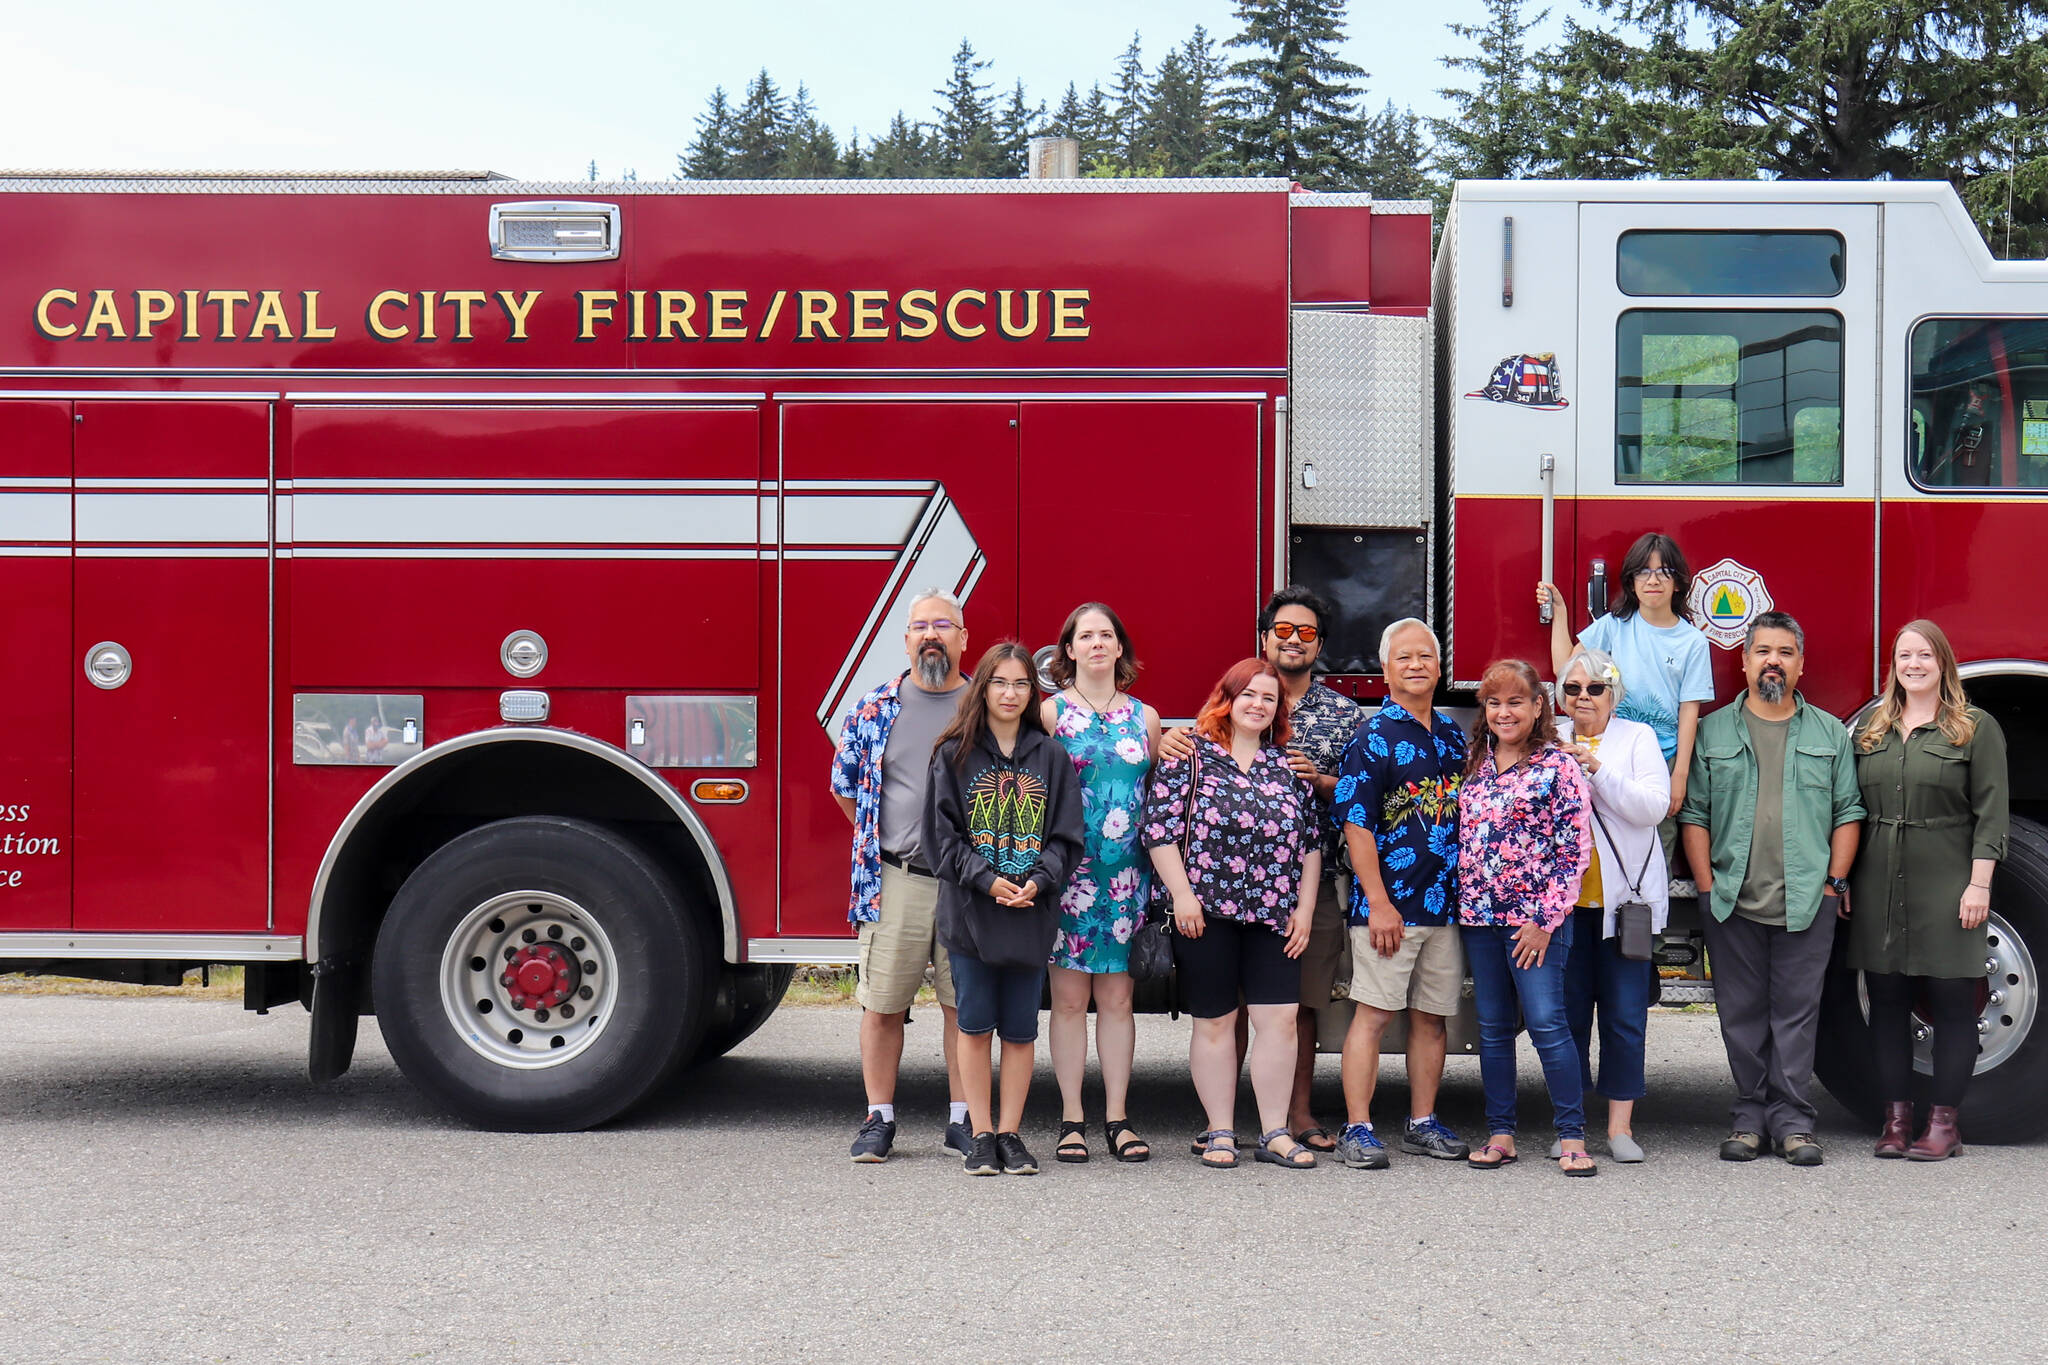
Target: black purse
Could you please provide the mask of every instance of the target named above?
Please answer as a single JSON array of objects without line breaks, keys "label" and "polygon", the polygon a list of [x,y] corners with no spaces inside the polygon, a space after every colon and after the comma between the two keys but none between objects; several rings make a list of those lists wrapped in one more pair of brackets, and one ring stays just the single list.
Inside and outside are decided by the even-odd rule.
[{"label": "black purse", "polygon": [[[1652,910],[1642,899],[1640,885],[1658,845],[1654,838],[1629,889],[1630,899],[1615,907],[1617,949],[1622,958],[1629,961],[1648,962],[1652,956],[1654,935]],[[1613,848],[1618,849],[1589,795],[1588,807],[1597,826]],[[1593,855],[1597,859],[1597,847]]]},{"label": "black purse", "polygon": [[[1148,982],[1167,979],[1175,968],[1172,942],[1173,915],[1170,895],[1155,870],[1151,877],[1146,916],[1131,940],[1128,970],[1134,980]],[[1199,793],[1199,752],[1198,748],[1192,760],[1183,833],[1179,845],[1185,869],[1191,836],[1193,806]]]}]

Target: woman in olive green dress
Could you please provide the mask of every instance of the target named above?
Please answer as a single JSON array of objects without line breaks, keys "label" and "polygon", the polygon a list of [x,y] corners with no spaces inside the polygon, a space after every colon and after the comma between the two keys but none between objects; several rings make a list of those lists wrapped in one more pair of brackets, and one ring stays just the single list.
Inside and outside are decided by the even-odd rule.
[{"label": "woman in olive green dress", "polygon": [[[1857,736],[1859,785],[1868,816],[1844,914],[1851,910],[1848,965],[1865,973],[1877,1074],[1888,1103],[1875,1156],[1939,1161],[1959,1150],[1958,1111],[1978,1054],[1977,991],[1984,980],[1991,876],[2006,852],[2009,817],[2005,742],[1995,719],[1968,704],[1950,643],[1934,622],[1916,619],[1898,632],[1884,694]],[[1911,1140],[1912,1011],[1916,997],[1927,1001],[1933,1027],[1933,1080],[1928,1124],[1918,1140]]]}]

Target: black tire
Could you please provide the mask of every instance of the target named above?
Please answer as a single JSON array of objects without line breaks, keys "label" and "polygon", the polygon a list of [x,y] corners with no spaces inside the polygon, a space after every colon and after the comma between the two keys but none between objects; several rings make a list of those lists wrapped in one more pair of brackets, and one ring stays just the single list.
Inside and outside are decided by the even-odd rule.
[{"label": "black tire", "polygon": [[709,1061],[724,1055],[756,1032],[778,1007],[797,971],[793,964],[770,965],[727,967],[721,972],[710,1021],[697,1051],[697,1061]]},{"label": "black tire", "polygon": [[[434,1102],[479,1128],[549,1133],[584,1129],[618,1116],[648,1095],[697,1044],[703,1029],[713,967],[709,935],[666,874],[638,845],[601,826],[563,817],[539,816],[502,820],[462,835],[433,853],[403,884],[379,929],[372,966],[373,1000],[386,1044],[403,1073]],[[550,1008],[504,984],[512,956],[555,948],[568,963],[554,983],[569,992]]]},{"label": "black tire", "polygon": [[[2013,819],[2007,860],[1999,864],[1993,883],[1993,954],[2022,970],[2007,970],[1990,984],[2008,996],[2005,1008],[1986,1008],[1994,1030],[2019,1028],[2025,1032],[1994,1039],[2004,1055],[1994,1067],[1976,1072],[1965,1099],[1963,1125],[1967,1140],[1997,1143],[2028,1141],[2048,1132],[2048,998],[2040,972],[2048,967],[2048,830],[2028,819]],[[1817,1060],[1818,1075],[1834,1097],[1875,1129],[1884,1102],[1871,1058],[1871,1038],[1858,974],[1845,967],[1842,934],[1825,988]],[[1912,1097],[1917,1107],[1928,1104],[1931,1078],[1915,1070]],[[2023,1001],[2032,1005],[2030,1022]]]}]

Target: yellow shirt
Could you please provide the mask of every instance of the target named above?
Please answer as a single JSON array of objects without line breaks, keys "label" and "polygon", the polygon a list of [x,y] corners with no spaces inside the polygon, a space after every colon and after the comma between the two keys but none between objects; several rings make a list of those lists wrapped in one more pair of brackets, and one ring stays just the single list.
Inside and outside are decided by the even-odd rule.
[{"label": "yellow shirt", "polygon": [[[1601,907],[1604,903],[1599,860],[1598,843],[1596,839],[1593,856],[1590,860],[1582,880],[1581,894],[1576,904],[1580,908]],[[1597,754],[1602,736],[1582,736],[1575,736],[1575,741]]]}]

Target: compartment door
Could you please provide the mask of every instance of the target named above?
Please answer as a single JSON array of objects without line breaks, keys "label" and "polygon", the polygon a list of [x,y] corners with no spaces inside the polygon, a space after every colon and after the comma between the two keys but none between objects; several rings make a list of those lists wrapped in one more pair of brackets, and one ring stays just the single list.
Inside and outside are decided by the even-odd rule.
[{"label": "compartment door", "polygon": [[0,596],[0,692],[8,701],[0,776],[0,931],[68,929],[71,920],[72,788],[71,759],[73,684],[80,661],[72,641],[71,460],[72,404],[67,401],[0,402],[0,560],[6,564],[6,590]]},{"label": "compartment door", "polygon": [[270,412],[264,403],[80,401],[74,422],[76,549],[72,642],[75,725],[75,928],[90,932],[259,932],[268,925],[268,675],[270,652]]},{"label": "compartment door", "polygon": [[851,832],[827,781],[843,719],[869,688],[908,669],[903,627],[911,600],[924,588],[945,587],[964,600],[969,638],[962,670],[969,671],[987,646],[1016,634],[1018,622],[1018,408],[1013,402],[798,402],[782,408],[779,543],[781,566],[777,787],[783,799],[779,932],[785,936],[847,936]]}]

